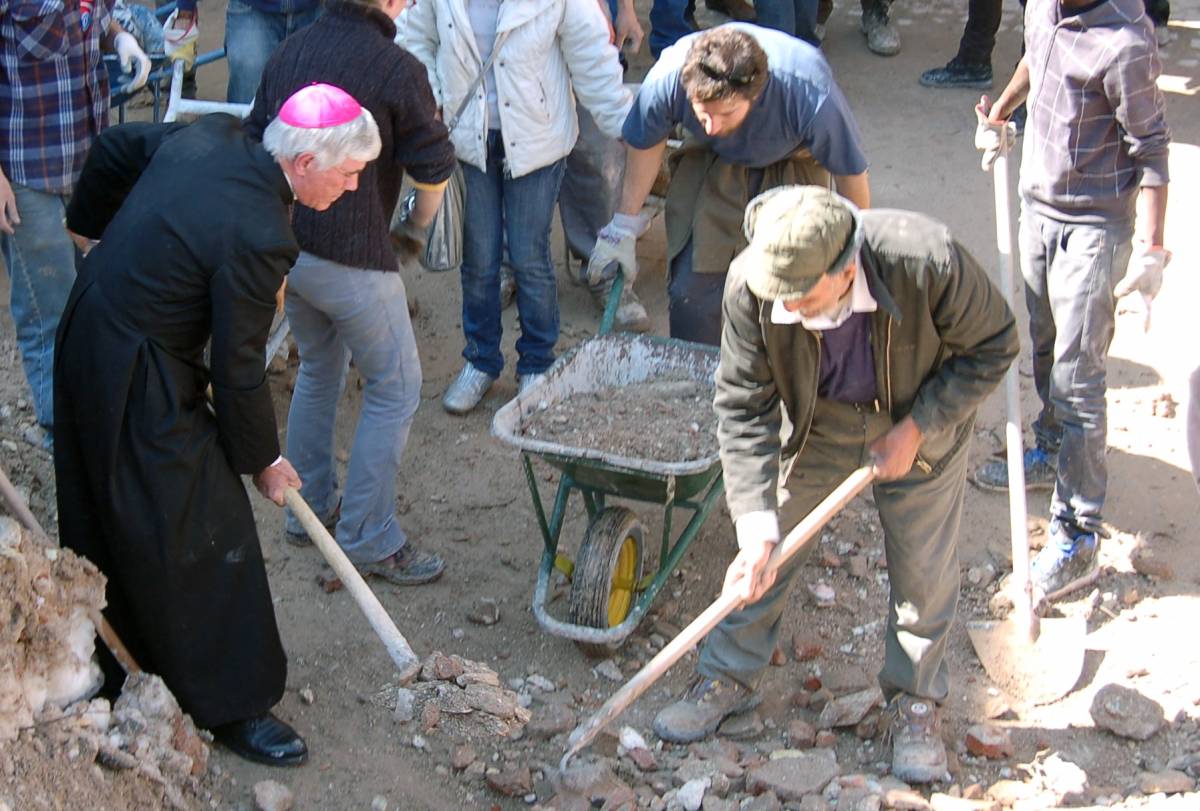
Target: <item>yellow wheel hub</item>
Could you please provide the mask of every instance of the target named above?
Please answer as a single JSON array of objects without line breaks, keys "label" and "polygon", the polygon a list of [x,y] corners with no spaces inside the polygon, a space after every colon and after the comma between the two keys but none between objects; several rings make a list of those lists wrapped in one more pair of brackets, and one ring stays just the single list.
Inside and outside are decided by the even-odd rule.
[{"label": "yellow wheel hub", "polygon": [[626,537],[622,543],[612,577],[607,609],[608,627],[613,627],[621,623],[630,611],[637,582],[637,572],[638,560],[636,540],[632,537]]}]

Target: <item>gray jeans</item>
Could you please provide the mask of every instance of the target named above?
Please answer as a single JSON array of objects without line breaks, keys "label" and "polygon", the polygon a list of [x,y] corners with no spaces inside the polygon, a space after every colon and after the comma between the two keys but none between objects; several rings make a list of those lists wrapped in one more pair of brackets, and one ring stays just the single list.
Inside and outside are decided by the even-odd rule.
[{"label": "gray jeans", "polygon": [[1058,453],[1057,481],[1051,504],[1051,516],[1086,531],[1100,531],[1107,484],[1106,457],[1106,357],[1114,333],[1116,300],[1112,291],[1126,272],[1132,245],[1132,226],[1128,223],[1097,225],[1059,222],[1023,206],[1020,231],[1021,270],[1024,277],[1033,353],[1035,387],[1044,406],[1033,428],[1039,446]]},{"label": "gray jeans", "polygon": [[[955,616],[959,589],[957,541],[965,484],[968,443],[963,443],[933,476],[916,467],[900,480],[875,485],[874,496],[882,527],[891,588],[885,644],[885,661],[878,680],[889,699],[899,691],[941,702],[949,691],[949,675],[944,653]],[[889,415],[861,411],[853,406],[820,399],[808,439],[779,493],[779,528],[786,534],[852,472],[869,461],[869,445],[893,426]],[[748,687],[756,687],[777,643],[789,594],[800,577],[804,561],[815,546],[815,540],[787,563],[770,590],[758,601],[728,616],[710,633],[701,650],[698,670],[709,678],[730,678]]]},{"label": "gray jeans", "polygon": [[[578,274],[579,279],[586,279],[587,261],[595,245],[598,232],[611,221],[619,197],[625,169],[625,149],[622,142],[608,137],[599,129],[591,115],[580,103],[576,107],[579,125],[579,138],[566,160],[566,167],[559,193],[558,206],[565,240],[571,254],[582,261]],[[615,276],[616,264],[605,270],[607,276]]]},{"label": "gray jeans", "polygon": [[[354,563],[378,562],[399,550],[407,541],[395,515],[397,472],[420,399],[422,375],[402,278],[398,272],[362,270],[302,253],[289,276],[285,308],[301,359],[289,415],[286,455],[303,481],[301,493],[322,520],[330,517],[338,504],[338,481],[333,456],[336,412],[351,356],[365,381],[361,412],[355,434],[336,532],[338,543]],[[289,514],[288,531],[302,533],[299,523]]]}]

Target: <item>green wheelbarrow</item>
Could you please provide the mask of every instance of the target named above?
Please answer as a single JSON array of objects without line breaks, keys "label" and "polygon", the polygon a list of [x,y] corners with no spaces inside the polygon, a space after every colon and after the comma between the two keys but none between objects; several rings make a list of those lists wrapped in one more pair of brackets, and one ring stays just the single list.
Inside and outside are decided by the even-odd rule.
[{"label": "green wheelbarrow", "polygon": [[[538,623],[546,632],[573,640],[589,655],[607,656],[638,626],[723,492],[722,471],[718,453],[692,461],[667,463],[612,455],[595,449],[561,445],[522,434],[521,426],[533,412],[578,393],[669,378],[711,382],[719,359],[716,348],[667,338],[603,332],[566,353],[546,374],[545,380],[503,406],[492,420],[492,435],[521,450],[521,460],[544,544],[532,605]],[[657,572],[645,574],[645,529],[634,510],[606,503],[611,498],[657,504],[664,510]],[[579,492],[590,521],[574,560],[560,551],[560,537],[572,493]],[[571,581],[568,618],[551,617],[546,604],[552,573],[557,569]],[[548,518],[531,461],[536,456],[561,471],[553,504]],[[672,542],[674,509],[691,510],[691,518]]]}]

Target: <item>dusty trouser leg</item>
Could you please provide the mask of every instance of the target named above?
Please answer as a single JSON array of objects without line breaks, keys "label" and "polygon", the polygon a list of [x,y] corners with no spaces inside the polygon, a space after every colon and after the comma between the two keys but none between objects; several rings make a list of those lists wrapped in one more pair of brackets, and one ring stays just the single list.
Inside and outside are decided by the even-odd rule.
[{"label": "dusty trouser leg", "polygon": [[[558,206],[566,243],[572,256],[583,261],[577,278],[585,277],[586,261],[594,248],[598,232],[612,219],[624,176],[625,150],[620,141],[607,137],[600,131],[590,113],[577,101],[576,108],[579,124],[579,138],[566,160],[566,167],[558,199]],[[615,266],[606,270],[606,276],[615,273]]]},{"label": "dusty trouser leg", "polygon": [[1035,312],[1040,323],[1048,307],[1053,324],[1052,361],[1048,378],[1048,400],[1061,430],[1057,480],[1050,510],[1054,518],[1080,530],[1094,532],[1101,530],[1101,513],[1106,493],[1106,357],[1115,329],[1115,300],[1113,289],[1126,270],[1131,249],[1131,230],[1128,224],[1109,226],[1062,223],[1026,211],[1022,252],[1038,233],[1045,252],[1040,260],[1021,259],[1029,291],[1031,325],[1037,357],[1043,355],[1045,340],[1034,325]]},{"label": "dusty trouser leg", "polygon": [[965,484],[969,441],[965,441],[943,464],[935,476],[915,467],[901,480],[877,485],[874,492],[883,531],[890,586],[890,600],[884,664],[878,680],[889,700],[897,691],[940,702],[946,698],[950,686],[945,651],[956,611],[959,589],[957,542]]},{"label": "dusty trouser leg", "polygon": [[673,338],[716,346],[720,345],[721,334],[722,302],[725,274],[695,272],[693,241],[689,240],[681,253],[671,260],[668,288],[670,334]]},{"label": "dusty trouser leg", "polygon": [[[867,417],[848,405],[820,399],[810,433],[800,456],[795,459],[792,470],[780,492],[779,524],[781,532],[786,534],[851,473],[868,461],[868,430],[875,434],[882,433],[877,428],[869,427]],[[814,539],[789,561],[779,573],[775,583],[760,600],[729,615],[707,637],[700,652],[698,671],[709,678],[729,678],[749,688],[756,687],[777,643],[788,596],[799,578],[804,562],[817,543]]]},{"label": "dusty trouser leg", "polygon": [[1193,477],[1198,489],[1200,489],[1200,367],[1196,367],[1190,375],[1190,388],[1188,400],[1186,432],[1189,455]]}]

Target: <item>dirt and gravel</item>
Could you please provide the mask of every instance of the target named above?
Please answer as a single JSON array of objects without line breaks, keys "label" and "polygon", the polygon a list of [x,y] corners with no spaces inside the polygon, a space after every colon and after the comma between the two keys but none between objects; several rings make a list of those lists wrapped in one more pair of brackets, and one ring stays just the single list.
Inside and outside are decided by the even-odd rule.
[{"label": "dirt and gravel", "polygon": [[608,386],[589,392],[576,392],[531,412],[521,429],[524,436],[574,448],[591,450],[632,459],[671,463],[686,462],[715,457],[717,450],[715,431],[716,422],[712,407],[714,385],[687,379],[657,379],[624,386]]},{"label": "dirt and gravel", "polygon": [[[1175,40],[1163,52],[1164,82],[1174,137],[1167,243],[1175,255],[1148,334],[1136,304],[1122,305],[1109,366],[1109,521],[1114,537],[1102,546],[1102,578],[1057,609],[1087,621],[1085,669],[1074,692],[1047,707],[1021,708],[998,692],[980,667],[960,623],[949,642],[952,683],[942,731],[952,756],[950,780],[911,792],[889,781],[875,706],[852,726],[820,729],[825,706],[847,711],[864,707],[881,655],[888,582],[881,532],[868,496],[853,503],[824,530],[784,621],[781,647],[763,681],[764,706],[724,727],[715,743],[689,747],[662,746],[650,732],[650,719],[688,683],[695,654],[690,654],[592,746],[597,779],[559,781],[556,768],[568,732],[716,596],[734,544],[728,514],[716,509],[639,630],[609,660],[588,660],[571,643],[541,631],[528,608],[543,545],[516,451],[490,437],[490,420],[517,387],[508,373],[476,413],[460,419],[443,413],[437,401],[462,364],[458,277],[405,271],[424,372],[423,395],[401,471],[399,518],[412,540],[445,556],[449,566],[441,582],[412,590],[376,584],[377,594],[420,656],[455,655],[488,667],[531,718],[504,737],[477,711],[455,716],[457,682],[413,682],[413,718],[397,711],[401,687],[392,664],[345,591],[325,595],[316,581],[324,567],[317,550],[284,543],[282,512],[252,494],[279,624],[289,659],[288,690],[277,712],[306,735],[313,757],[303,769],[275,770],[247,763],[216,747],[199,791],[182,793],[190,807],[243,811],[281,794],[263,780],[282,784],[296,809],[483,809],[624,807],[755,808],[1044,808],[1066,805],[1191,809],[1200,805],[1194,786],[1200,754],[1200,652],[1192,638],[1200,591],[1196,492],[1187,469],[1181,408],[1200,339],[1193,310],[1200,297],[1200,247],[1191,224],[1200,206],[1200,107],[1196,103],[1200,1],[1173,2]],[[991,188],[972,147],[974,91],[927,91],[915,81],[921,71],[953,56],[966,6],[950,0],[903,0],[892,7],[905,47],[895,59],[874,58],[863,47],[856,3],[838,5],[824,49],[857,117],[869,157],[874,205],[919,209],[940,218],[985,265],[994,264]],[[163,788],[139,770],[112,770],[55,741],[50,723],[0,744],[0,808],[169,808]],[[39,447],[7,309],[0,310],[0,459],[48,529],[55,523],[52,463]],[[1008,562],[1007,500],[968,487],[959,550],[963,581],[962,618],[985,618]],[[643,268],[637,286],[660,335],[667,332],[661,219],[638,246]],[[587,292],[568,283],[558,242],[563,351],[595,333],[598,319]],[[975,464],[1003,447],[1003,403],[998,393],[981,409],[974,446]],[[362,394],[353,371],[337,426],[339,472],[343,474]],[[993,66],[1001,78],[1018,56],[1018,5],[1007,2]],[[224,2],[202,3],[202,51],[222,43]],[[280,432],[284,438],[293,361],[272,374]],[[585,531],[584,510],[574,501],[563,529],[564,550],[572,553]],[[221,97],[223,66],[200,68],[201,97]],[[1030,494],[1032,538],[1044,538],[1048,498]],[[1025,415],[1037,413],[1027,351],[1020,359]],[[652,537],[661,530],[661,513],[631,502]],[[1145,703],[1102,691],[1110,685],[1133,689],[1161,710],[1139,710]],[[555,471],[534,467],[543,500],[552,497]],[[504,316],[506,357],[512,362],[516,313]],[[1122,737],[1110,726],[1156,730],[1145,741]],[[472,621],[482,599],[492,601],[494,623]],[[487,690],[491,708],[508,713],[509,696]],[[632,79],[649,64],[644,53],[633,59]],[[567,601],[559,598],[549,608],[563,617]],[[1128,709],[1149,714],[1110,720]]]}]

